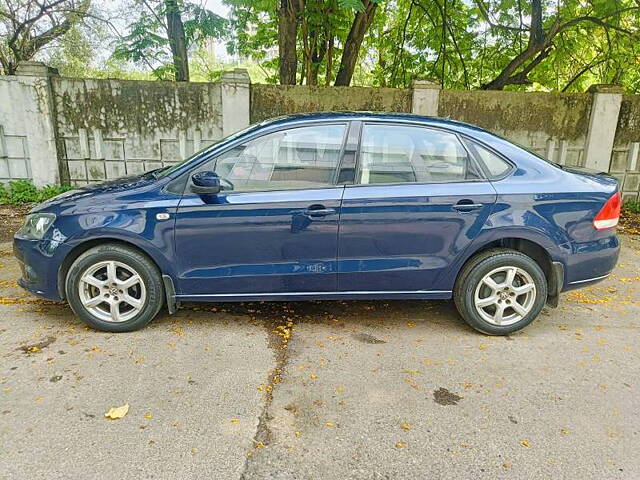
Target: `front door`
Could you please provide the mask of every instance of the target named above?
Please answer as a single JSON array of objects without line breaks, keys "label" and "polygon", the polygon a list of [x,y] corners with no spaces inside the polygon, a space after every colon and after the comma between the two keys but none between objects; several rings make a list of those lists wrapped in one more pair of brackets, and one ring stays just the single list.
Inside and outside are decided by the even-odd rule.
[{"label": "front door", "polygon": [[496,200],[496,193],[490,182],[483,180],[480,172],[455,134],[445,131],[416,126],[364,124],[358,163],[358,181],[356,185],[346,187],[342,205],[339,244],[339,270],[338,287],[340,291],[406,293],[419,291],[446,295],[452,288],[451,279],[446,278],[446,272],[458,254],[470,244],[480,231]]},{"label": "front door", "polygon": [[337,240],[340,205],[344,187],[334,185],[347,124],[332,124],[292,128],[265,135],[242,144],[205,163],[198,171],[213,170],[220,176],[225,189],[217,195],[199,195],[190,193],[188,186],[177,212],[175,238],[179,266],[178,293],[183,296],[226,296],[260,294],[273,294],[336,291]]}]

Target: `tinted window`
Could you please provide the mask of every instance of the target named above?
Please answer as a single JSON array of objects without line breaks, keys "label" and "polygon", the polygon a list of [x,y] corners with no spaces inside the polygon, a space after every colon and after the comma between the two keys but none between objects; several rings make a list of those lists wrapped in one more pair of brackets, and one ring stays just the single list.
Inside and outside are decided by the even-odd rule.
[{"label": "tinted window", "polygon": [[503,159],[489,150],[474,142],[472,144],[475,151],[476,151],[478,160],[485,166],[490,178],[498,178],[504,175],[511,169],[511,165]]},{"label": "tinted window", "polygon": [[268,190],[299,189],[330,186],[334,184],[334,177],[339,161],[346,125],[326,125],[297,128],[266,135],[247,142],[228,151],[202,166],[198,170],[214,170],[219,176],[233,184],[235,190]]},{"label": "tinted window", "polygon": [[471,162],[465,149],[454,134],[420,127],[379,125],[365,125],[362,136],[360,160],[360,183],[367,184],[413,182],[446,182],[471,180],[479,178],[478,173]]}]

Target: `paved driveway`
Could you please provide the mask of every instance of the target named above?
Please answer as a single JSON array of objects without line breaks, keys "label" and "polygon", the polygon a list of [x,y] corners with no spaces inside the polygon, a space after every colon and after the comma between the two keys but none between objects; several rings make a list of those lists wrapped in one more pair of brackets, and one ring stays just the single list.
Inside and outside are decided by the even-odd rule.
[{"label": "paved driveway", "polygon": [[[23,293],[13,282],[18,272],[8,244],[0,244],[0,478],[54,479],[193,478],[225,479],[398,478],[460,479],[497,478],[640,479],[640,237],[626,237],[617,274],[603,283],[580,292],[564,295],[560,309],[548,310],[524,332],[508,337],[485,337],[464,326],[449,302],[339,302],[191,305],[172,316],[164,315],[141,332],[115,335],[85,329],[66,306],[43,302]],[[115,421],[103,417],[109,407],[130,405],[127,416]]]}]

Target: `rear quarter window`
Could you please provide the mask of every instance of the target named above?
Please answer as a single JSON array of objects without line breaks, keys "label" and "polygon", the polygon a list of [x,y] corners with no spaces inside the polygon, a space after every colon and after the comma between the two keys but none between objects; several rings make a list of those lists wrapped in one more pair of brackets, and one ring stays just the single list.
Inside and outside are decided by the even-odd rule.
[{"label": "rear quarter window", "polygon": [[496,154],[476,142],[471,141],[467,141],[470,145],[477,159],[485,169],[490,179],[497,179],[502,177],[508,173],[513,168],[511,164]]}]

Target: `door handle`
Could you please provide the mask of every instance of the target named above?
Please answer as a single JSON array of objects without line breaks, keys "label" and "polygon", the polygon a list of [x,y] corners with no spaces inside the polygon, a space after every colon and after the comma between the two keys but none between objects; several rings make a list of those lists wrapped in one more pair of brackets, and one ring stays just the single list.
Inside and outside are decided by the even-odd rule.
[{"label": "door handle", "polygon": [[310,217],[321,217],[335,214],[336,210],[333,208],[326,208],[321,205],[313,205],[303,211],[303,214]]},{"label": "door handle", "polygon": [[464,212],[473,210],[478,209],[483,207],[483,204],[478,203],[474,203],[470,200],[462,200],[452,206],[453,209]]}]

